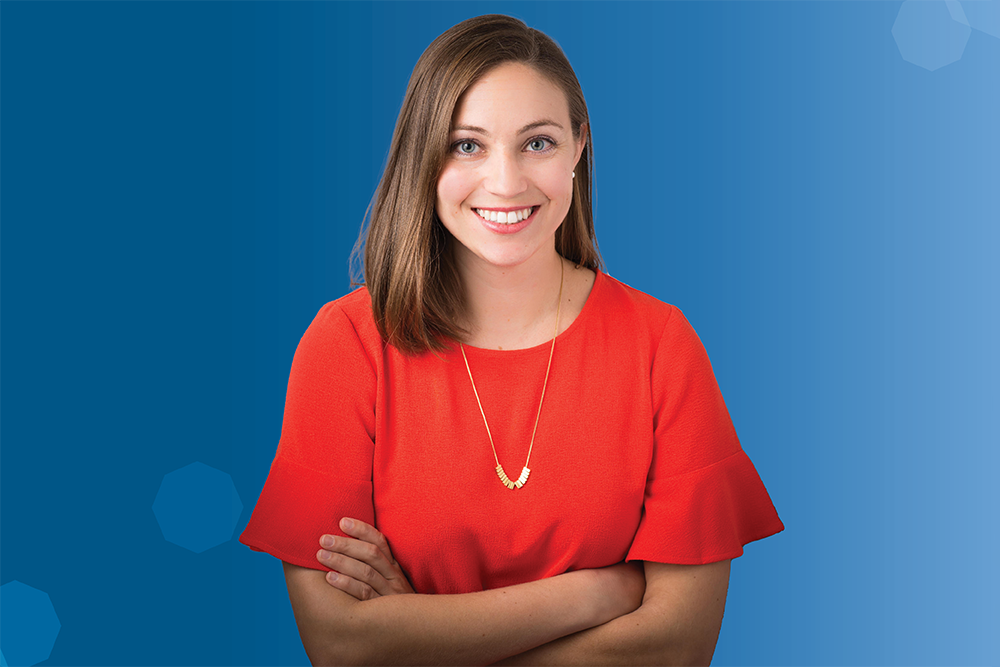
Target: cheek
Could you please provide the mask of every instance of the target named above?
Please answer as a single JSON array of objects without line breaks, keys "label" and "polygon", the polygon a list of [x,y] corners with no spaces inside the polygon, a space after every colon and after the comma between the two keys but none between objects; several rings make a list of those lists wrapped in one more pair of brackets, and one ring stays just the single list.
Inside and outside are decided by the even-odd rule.
[{"label": "cheek", "polygon": [[468,171],[460,168],[452,168],[446,167],[439,176],[437,187],[437,203],[439,215],[446,211],[457,211],[465,200],[471,195],[475,188],[472,176]]},{"label": "cheek", "polygon": [[564,203],[568,205],[572,198],[573,188],[573,184],[572,179],[567,179],[560,173],[546,177],[544,184],[539,184],[548,198],[554,202]]}]

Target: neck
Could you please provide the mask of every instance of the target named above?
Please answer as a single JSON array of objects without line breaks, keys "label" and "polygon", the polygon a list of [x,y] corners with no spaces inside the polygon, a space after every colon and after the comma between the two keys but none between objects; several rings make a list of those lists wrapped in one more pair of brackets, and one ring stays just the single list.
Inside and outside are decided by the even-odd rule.
[{"label": "neck", "polygon": [[552,338],[556,322],[559,290],[565,261],[553,250],[542,253],[515,267],[496,267],[476,258],[457,257],[457,263],[465,293],[467,326],[470,332],[467,342],[473,346],[507,349],[531,346]]}]

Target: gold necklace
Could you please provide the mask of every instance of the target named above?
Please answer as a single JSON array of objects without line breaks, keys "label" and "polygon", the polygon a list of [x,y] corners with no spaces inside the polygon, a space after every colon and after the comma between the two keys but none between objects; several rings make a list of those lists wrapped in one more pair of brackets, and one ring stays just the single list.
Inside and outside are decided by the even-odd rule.
[{"label": "gold necklace", "polygon": [[544,396],[554,351],[555,339],[558,333],[561,310],[561,296],[563,287],[564,267],[562,259],[560,257],[561,272],[555,331],[553,336],[547,368],[538,410],[529,446],[529,450],[525,464],[517,481],[510,480],[499,461],[489,427],[478,394],[464,350],[464,346],[460,342],[460,347],[470,379],[486,428],[497,465],[495,469],[500,480],[508,489],[521,488],[526,482],[531,471],[528,466]]}]

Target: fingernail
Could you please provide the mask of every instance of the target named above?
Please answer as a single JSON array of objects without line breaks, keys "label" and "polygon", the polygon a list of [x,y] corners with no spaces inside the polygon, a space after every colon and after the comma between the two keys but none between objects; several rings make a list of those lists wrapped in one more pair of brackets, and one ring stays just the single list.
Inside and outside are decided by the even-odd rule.
[{"label": "fingernail", "polygon": [[334,582],[337,580],[338,576],[336,572],[331,571],[327,574],[327,578],[330,582]]},{"label": "fingernail", "polygon": [[341,525],[344,531],[349,530],[353,528],[353,522],[350,518],[345,518],[341,520]]},{"label": "fingernail", "polygon": [[333,537],[329,535],[324,535],[321,540],[322,546],[327,547],[332,547],[334,543]]}]

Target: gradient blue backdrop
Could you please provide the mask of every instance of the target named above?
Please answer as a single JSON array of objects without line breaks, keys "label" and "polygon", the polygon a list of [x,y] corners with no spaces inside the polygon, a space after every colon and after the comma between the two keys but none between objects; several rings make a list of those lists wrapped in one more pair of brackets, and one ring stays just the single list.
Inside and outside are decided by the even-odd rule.
[{"label": "gradient blue backdrop", "polygon": [[[4,3],[2,14],[2,583],[19,581],[49,594],[62,626],[47,665],[306,665],[278,561],[238,544],[278,443],[288,371],[297,342],[321,305],[349,291],[347,260],[384,161],[409,73],[421,52],[442,30],[477,13],[509,13],[556,38],[574,64],[590,106],[596,162],[596,227],[610,274],[683,309],[706,347],[744,448],[755,463],[787,528],[736,561],[715,665],[995,665],[1000,663],[997,507],[1000,305],[1000,39],[974,29],[960,60],[932,72],[903,60],[891,31],[902,3],[604,3]],[[164,475],[197,461],[230,474],[244,506],[231,540],[197,554],[166,541],[151,508]]]}]

